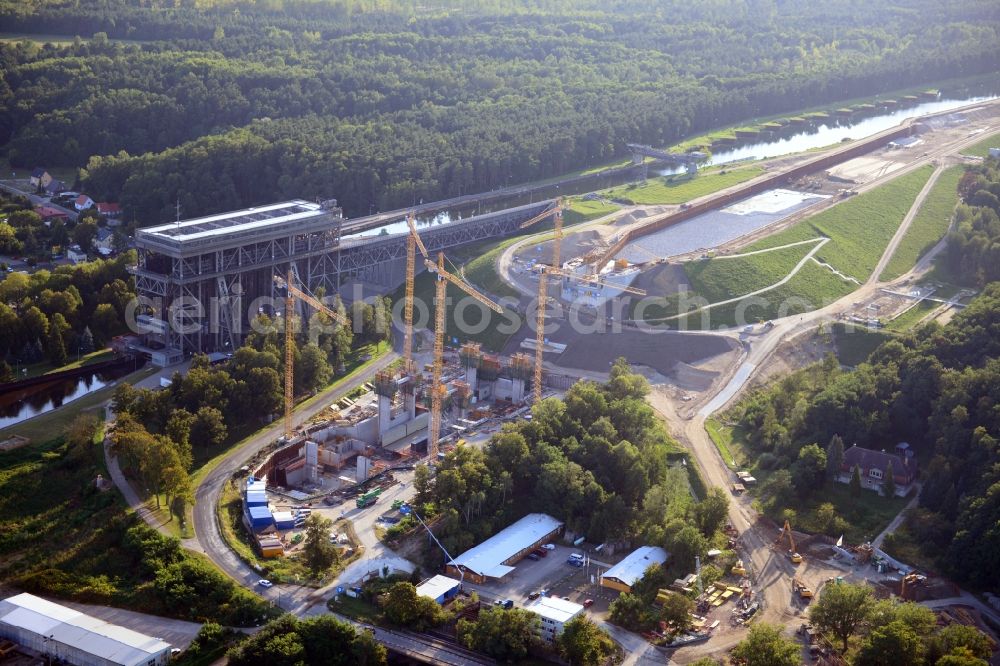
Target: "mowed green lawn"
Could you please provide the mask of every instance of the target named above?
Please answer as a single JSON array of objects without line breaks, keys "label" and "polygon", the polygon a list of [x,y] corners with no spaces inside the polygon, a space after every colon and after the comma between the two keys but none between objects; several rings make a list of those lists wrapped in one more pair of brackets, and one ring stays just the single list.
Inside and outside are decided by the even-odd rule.
[{"label": "mowed green lawn", "polygon": [[601,194],[609,198],[618,198],[630,200],[637,204],[649,205],[664,204],[681,204],[750,180],[762,174],[765,170],[758,166],[746,166],[733,169],[709,170],[701,171],[693,177],[685,175],[651,178],[646,184],[621,186],[605,190]]},{"label": "mowed green lawn", "polygon": [[713,303],[768,287],[778,282],[791,272],[801,259],[816,246],[811,243],[792,246],[750,256],[730,258],[722,257],[695,261],[685,265],[684,269],[695,292]]},{"label": "mowed green lawn", "polygon": [[787,230],[761,240],[748,247],[747,251],[777,246],[818,236],[826,236],[832,239],[816,254],[817,258],[861,282],[865,281],[873,271],[886,247],[934,169],[928,165],[891,181],[870,191],[842,202],[814,216],[805,219]]},{"label": "mowed green lawn", "polygon": [[669,323],[671,327],[706,330],[741,326],[804,313],[820,308],[853,291],[858,286],[835,275],[828,269],[809,260],[788,282],[765,293],[689,315]]},{"label": "mowed green lawn", "polygon": [[953,166],[942,173],[924,201],[921,207],[879,279],[883,281],[892,280],[907,272],[932,248],[944,237],[948,230],[958,198],[957,187],[964,173],[964,166]]},{"label": "mowed green lawn", "polygon": [[984,158],[988,156],[989,148],[995,148],[1000,147],[1000,132],[989,135],[981,141],[962,151],[964,155],[983,157]]}]

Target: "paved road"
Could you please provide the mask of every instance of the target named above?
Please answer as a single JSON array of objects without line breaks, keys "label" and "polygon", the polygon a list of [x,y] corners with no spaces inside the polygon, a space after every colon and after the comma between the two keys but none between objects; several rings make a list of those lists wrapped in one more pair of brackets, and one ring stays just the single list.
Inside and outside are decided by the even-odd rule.
[{"label": "paved road", "polygon": [[[274,442],[282,433],[283,423],[279,420],[269,428],[260,432],[232,451],[212,470],[195,490],[194,524],[197,538],[205,552],[217,565],[236,580],[251,588],[260,576],[228,547],[222,536],[216,512],[220,496],[224,485],[250,457],[266,446]],[[375,373],[391,364],[397,357],[396,352],[391,352],[376,362],[365,372],[325,392],[308,409],[301,409],[294,415],[294,425],[300,425],[338,399],[368,381]],[[263,595],[286,608],[302,605],[313,591],[295,586],[281,586],[268,589]]]},{"label": "paved road", "polygon": [[[678,437],[688,445],[707,485],[727,488],[735,479],[704,427],[706,419],[737,397],[756,371],[774,352],[779,345],[852,308],[854,302],[869,297],[888,284],[901,284],[921,275],[931,267],[931,257],[926,257],[907,273],[890,283],[879,282],[879,276],[912,221],[931,186],[931,181],[915,200],[896,234],[886,248],[875,270],[859,289],[828,306],[803,315],[774,320],[772,328],[750,341],[728,379],[714,394],[701,396],[702,408],[679,424],[674,409],[664,395],[655,392],[649,397],[653,406],[679,428]],[[757,527],[758,514],[752,506],[750,496],[734,498],[730,506],[730,520],[741,534],[738,544],[756,575],[755,585],[764,591],[763,618],[787,625],[794,624],[801,609],[792,605],[791,579],[793,575],[825,578],[829,575],[842,575],[829,565],[808,560],[796,568],[783,556],[776,553]],[[710,654],[718,654],[737,642],[739,634],[728,633],[699,646],[682,649],[683,661]],[[903,169],[892,173],[893,178],[963,149],[981,137],[977,135],[936,150]],[[869,189],[881,183],[881,179],[864,187]],[[940,251],[944,244],[938,244],[933,252]],[[977,608],[986,607],[975,599]],[[964,592],[962,599],[972,598]]]},{"label": "paved road", "polygon": [[13,194],[27,197],[33,205],[43,205],[51,207],[66,213],[69,219],[74,222],[77,220],[78,214],[75,209],[68,208],[51,203],[49,199],[21,189],[11,184],[10,181],[0,182],[0,188],[1,188]]}]

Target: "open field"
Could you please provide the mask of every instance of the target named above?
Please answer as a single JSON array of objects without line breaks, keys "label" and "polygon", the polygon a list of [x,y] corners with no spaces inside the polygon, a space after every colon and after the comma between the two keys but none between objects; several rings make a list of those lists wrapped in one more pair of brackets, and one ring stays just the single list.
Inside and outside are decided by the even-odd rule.
[{"label": "open field", "polygon": [[805,219],[786,230],[763,239],[745,249],[749,251],[778,246],[819,236],[826,236],[832,239],[817,253],[817,258],[861,282],[865,281],[874,269],[886,247],[933,170],[932,166],[928,165],[839,204],[814,216]]},{"label": "open field", "polygon": [[946,234],[952,218],[953,211],[958,201],[957,187],[965,169],[960,166],[953,166],[942,173],[923,202],[921,207],[883,272],[878,278],[882,281],[893,280],[909,270]]},{"label": "open field", "polygon": [[989,148],[1000,147],[1000,133],[995,133],[986,137],[981,141],[962,151],[962,154],[972,156],[987,157]]},{"label": "open field", "polygon": [[684,265],[684,269],[695,292],[712,302],[716,302],[761,289],[776,283],[786,276],[807,253],[815,247],[815,243],[807,243],[743,257],[716,257],[711,259],[694,261]]},{"label": "open field", "polygon": [[865,361],[868,357],[877,347],[890,338],[890,335],[882,331],[870,330],[865,327],[841,324],[840,323],[832,325],[832,331],[838,359],[842,365],[853,367]]},{"label": "open field", "polygon": [[601,192],[603,196],[614,199],[623,199],[644,205],[667,204],[679,204],[744,182],[763,174],[764,170],[757,165],[729,169],[709,169],[701,171],[693,177],[681,175],[651,178],[646,184],[635,184],[617,187]]},{"label": "open field", "polygon": [[563,215],[564,221],[564,226],[570,226],[598,218],[611,213],[619,209],[618,205],[612,203],[599,200],[585,200],[581,198],[574,198],[569,201],[569,206]]}]

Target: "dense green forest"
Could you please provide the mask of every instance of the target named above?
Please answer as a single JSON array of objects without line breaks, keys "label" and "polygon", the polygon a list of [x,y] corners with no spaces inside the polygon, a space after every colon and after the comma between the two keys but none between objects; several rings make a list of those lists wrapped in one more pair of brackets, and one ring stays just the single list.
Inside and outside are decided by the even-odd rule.
[{"label": "dense green forest", "polygon": [[[763,469],[776,469],[761,492],[808,495],[822,479],[826,462],[853,444],[876,449],[889,449],[902,440],[914,446],[922,473],[919,508],[906,525],[927,556],[950,576],[983,588],[995,588],[1000,582],[1000,401],[1000,282],[986,282],[984,290],[945,327],[931,323],[884,343],[853,371],[847,373],[831,362],[789,377],[741,404],[736,414]],[[1000,245],[1000,207],[993,192],[1000,183],[1000,163],[989,159],[963,180],[962,199],[945,262],[965,281],[982,283],[996,275],[988,256]]]},{"label": "dense green forest", "polygon": [[185,211],[203,213],[285,197],[338,196],[349,216],[546,177],[621,157],[629,140],[665,145],[698,131],[745,119],[952,77],[994,71],[1000,54],[1000,7],[987,0],[950,3],[915,0],[902,4],[885,0],[782,1],[642,2],[553,1],[439,2],[430,7],[414,2],[309,1],[1,0],[0,21],[8,31],[85,37],[59,46],[26,43],[0,45],[0,140],[13,166],[86,166],[82,185],[100,199],[120,201],[141,226],[171,219],[177,198]]},{"label": "dense green forest", "polygon": [[505,426],[483,449],[461,445],[438,465],[437,475],[431,477],[425,467],[417,467],[415,505],[439,518],[435,531],[449,552],[464,551],[527,513],[543,510],[565,522],[569,531],[586,535],[591,542],[614,541],[636,537],[644,543],[666,546],[679,568],[692,567],[696,555],[703,554],[727,517],[728,499],[723,490],[714,488],[700,502],[693,500],[686,470],[679,462],[678,449],[644,398],[650,387],[643,376],[632,373],[623,359],[613,366],[608,384],[580,381],[568,390],[564,400],[547,399],[533,407],[533,419]]}]

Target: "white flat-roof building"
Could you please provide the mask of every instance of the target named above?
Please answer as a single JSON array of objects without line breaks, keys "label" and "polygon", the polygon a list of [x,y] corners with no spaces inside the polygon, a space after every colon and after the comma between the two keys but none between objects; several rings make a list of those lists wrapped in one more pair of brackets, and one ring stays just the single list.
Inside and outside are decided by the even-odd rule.
[{"label": "white flat-roof building", "polygon": [[557,636],[561,634],[566,623],[583,613],[584,607],[580,604],[559,598],[545,596],[538,599],[533,603],[524,608],[535,613],[540,617],[539,631],[542,638],[548,641],[554,641]]},{"label": "white flat-roof building", "polygon": [[437,603],[442,604],[456,595],[459,589],[460,583],[458,580],[438,574],[420,584],[416,589],[418,596],[422,596],[434,599]]},{"label": "white flat-roof building", "polygon": [[171,645],[163,641],[105,621],[27,593],[23,593],[0,601],[0,638],[6,638],[45,655],[79,666],[162,666],[171,660]]},{"label": "white flat-roof building", "polygon": [[643,578],[646,570],[652,564],[664,564],[669,558],[669,554],[662,548],[651,546],[643,546],[634,551],[621,561],[606,571],[602,576],[600,582],[601,586],[624,592],[629,592],[634,584]]},{"label": "white flat-roof building", "polygon": [[552,539],[563,528],[563,523],[546,514],[537,513],[526,516],[485,541],[462,554],[447,565],[446,572],[457,577],[464,571],[465,578],[476,583],[483,583],[487,578],[499,579],[514,570],[513,565],[534,549]]}]

